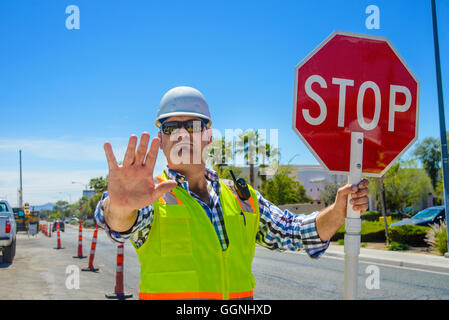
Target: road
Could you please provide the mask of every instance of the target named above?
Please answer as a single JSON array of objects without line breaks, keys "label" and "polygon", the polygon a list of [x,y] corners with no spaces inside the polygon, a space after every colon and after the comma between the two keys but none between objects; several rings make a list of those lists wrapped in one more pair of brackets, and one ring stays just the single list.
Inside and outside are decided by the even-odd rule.
[{"label": "road", "polygon": [[[87,272],[79,272],[79,290],[67,285],[68,279],[73,273],[70,268],[80,269],[87,266],[89,259],[73,259],[77,254],[77,243],[78,227],[67,225],[66,231],[61,233],[62,250],[56,250],[56,232],[49,238],[40,233],[37,237],[29,237],[21,232],[18,236],[17,251],[13,265],[4,264],[0,257],[0,299],[105,299],[105,294],[113,293],[115,282],[116,245],[106,235],[104,231],[100,230],[94,264],[101,271],[97,273]],[[318,260],[311,259],[303,252],[274,252],[257,246],[253,267],[253,271],[257,285],[254,293],[255,299],[306,300],[327,299],[334,300],[343,299],[344,259],[324,255]],[[449,274],[378,265],[379,275],[379,289],[368,289],[365,284],[370,275],[365,272],[371,264],[359,263],[359,299],[449,299]],[[128,241],[125,245],[124,279],[125,293],[133,293],[133,299],[137,299],[140,267],[134,248]],[[93,230],[83,229],[83,252],[85,256],[89,255]]]}]

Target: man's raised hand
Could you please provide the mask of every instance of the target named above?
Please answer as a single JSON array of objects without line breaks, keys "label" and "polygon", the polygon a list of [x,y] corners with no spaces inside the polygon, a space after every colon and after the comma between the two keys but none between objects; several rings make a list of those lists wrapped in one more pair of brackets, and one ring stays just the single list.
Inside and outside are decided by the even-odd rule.
[{"label": "man's raised hand", "polygon": [[155,202],[164,194],[177,186],[176,180],[168,180],[156,185],[153,178],[153,173],[161,140],[157,137],[152,140],[150,147],[148,151],[150,136],[146,131],[141,136],[140,142],[136,150],[137,141],[138,139],[136,135],[131,135],[129,139],[128,145],[122,165],[118,165],[110,143],[106,141],[104,148],[109,168],[108,188],[109,208],[106,218],[108,225],[116,231],[124,231],[129,229],[135,221],[135,210],[145,207]]}]

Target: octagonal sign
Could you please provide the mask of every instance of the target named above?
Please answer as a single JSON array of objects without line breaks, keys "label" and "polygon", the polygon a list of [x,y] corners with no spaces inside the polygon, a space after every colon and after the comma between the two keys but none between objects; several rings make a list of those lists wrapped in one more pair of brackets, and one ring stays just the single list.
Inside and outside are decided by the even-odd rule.
[{"label": "octagonal sign", "polygon": [[362,132],[364,137],[362,169],[365,176],[381,177],[388,169],[417,139],[418,123],[419,81],[386,38],[337,31],[332,34],[295,67],[295,78],[293,116],[293,128],[321,164],[332,173],[349,174],[351,132]]}]

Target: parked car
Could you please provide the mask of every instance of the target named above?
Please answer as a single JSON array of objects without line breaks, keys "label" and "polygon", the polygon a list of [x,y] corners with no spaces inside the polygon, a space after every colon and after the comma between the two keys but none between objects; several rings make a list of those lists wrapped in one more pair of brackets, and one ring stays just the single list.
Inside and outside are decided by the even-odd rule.
[{"label": "parked car", "polygon": [[[65,225],[63,221],[59,221],[59,225],[60,231],[64,232],[65,230]],[[58,231],[57,230],[57,222],[55,221],[54,220],[52,228],[52,232]]]},{"label": "parked car", "polygon": [[79,223],[79,219],[75,217],[71,218],[70,218],[67,223],[70,223],[75,222]]},{"label": "parked car", "polygon": [[12,263],[16,252],[16,237],[17,229],[13,209],[6,200],[0,200],[0,251],[2,251],[3,257],[3,263]]},{"label": "parked car", "polygon": [[423,210],[419,212],[412,217],[408,219],[404,219],[398,222],[391,224],[390,227],[401,225],[410,225],[429,226],[433,224],[439,224],[445,221],[445,206],[433,206],[435,207],[430,207]]}]

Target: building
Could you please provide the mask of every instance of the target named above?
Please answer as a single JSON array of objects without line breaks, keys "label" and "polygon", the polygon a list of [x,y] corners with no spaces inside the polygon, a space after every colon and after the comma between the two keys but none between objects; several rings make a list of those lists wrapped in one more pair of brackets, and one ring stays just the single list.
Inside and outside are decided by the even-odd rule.
[{"label": "building", "polygon": [[88,199],[92,198],[95,194],[95,191],[93,190],[83,190],[83,197],[86,197]]},{"label": "building", "polygon": [[[324,190],[327,183],[335,183],[341,186],[347,184],[348,176],[340,174],[330,174],[326,169],[319,165],[288,165],[291,171],[290,176],[291,177],[302,183],[306,191],[307,196],[313,200],[307,204],[295,204],[280,206],[283,209],[287,209],[294,213],[308,214],[314,211],[323,209],[326,205],[321,199],[321,191]],[[258,175],[258,167],[255,165],[255,177],[254,188],[259,189],[262,181]],[[376,210],[376,198],[369,196],[369,210]],[[248,180],[249,184],[249,167],[241,167],[242,171],[241,176]],[[271,176],[267,176],[267,181],[273,177]],[[287,167],[286,165],[282,165],[279,167]]]},{"label": "building", "polygon": [[[288,165],[291,171],[290,176],[303,184],[303,185],[306,190],[306,194],[315,202],[320,202],[320,191],[324,190],[326,183],[331,182],[342,184],[347,184],[347,175],[332,175],[328,173],[326,169],[319,165]],[[256,189],[260,188],[261,180],[257,173],[258,168],[255,166],[255,181],[254,186]],[[249,167],[242,167],[242,176],[249,177]],[[272,178],[269,175],[267,178],[268,179]],[[281,165],[281,167],[286,167],[285,165]]]}]

